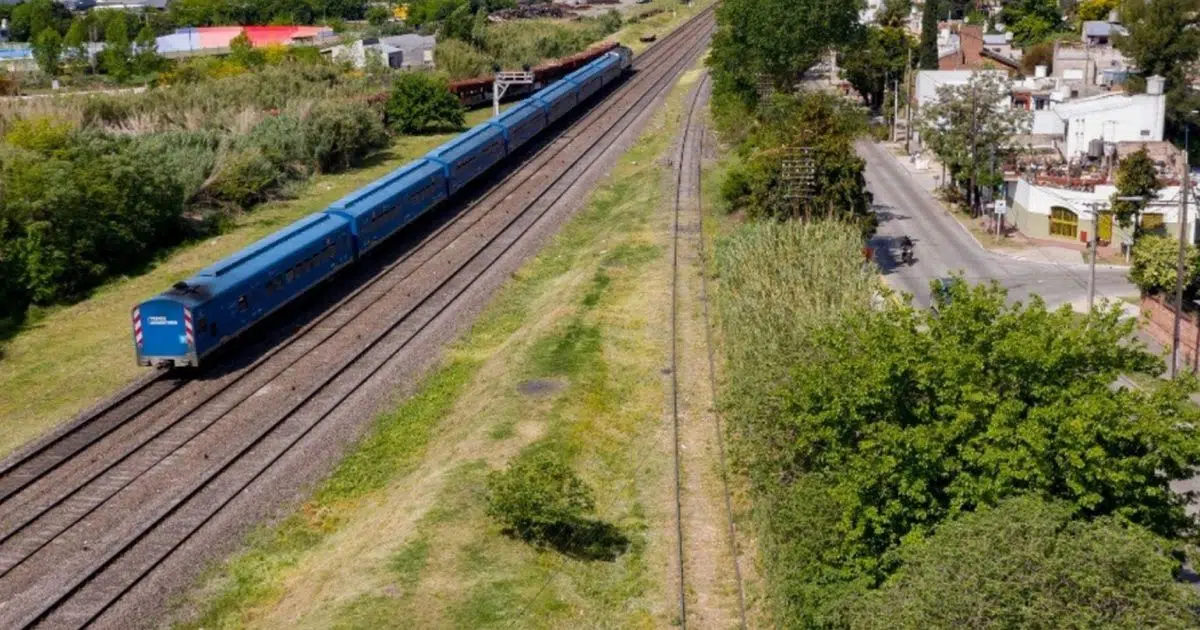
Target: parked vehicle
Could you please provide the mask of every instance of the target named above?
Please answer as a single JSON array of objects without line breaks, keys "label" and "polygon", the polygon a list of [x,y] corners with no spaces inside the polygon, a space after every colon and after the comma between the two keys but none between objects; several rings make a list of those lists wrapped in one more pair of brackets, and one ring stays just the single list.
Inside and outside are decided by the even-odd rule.
[{"label": "parked vehicle", "polygon": [[526,102],[467,131],[426,155],[359,189],[323,210],[284,228],[133,308],[131,316],[136,356],[140,365],[199,366],[204,358],[291,301],[308,292],[473,181],[534,138],[540,132],[621,75],[632,64],[632,52],[626,47],[616,47],[529,98]]}]

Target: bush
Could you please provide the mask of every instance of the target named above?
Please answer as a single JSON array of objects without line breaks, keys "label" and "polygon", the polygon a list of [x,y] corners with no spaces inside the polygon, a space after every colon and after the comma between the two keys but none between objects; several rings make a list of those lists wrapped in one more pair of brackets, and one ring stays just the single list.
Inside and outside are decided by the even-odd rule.
[{"label": "bush", "polygon": [[[1130,279],[1144,294],[1151,295],[1163,293],[1173,296],[1177,280],[1177,272],[1179,245],[1174,239],[1163,236],[1143,234],[1137,240],[1132,253],[1132,263],[1129,275]],[[1200,253],[1195,246],[1189,245],[1185,262],[1185,288],[1191,292],[1200,276]]]},{"label": "bush", "polygon": [[385,109],[388,125],[394,129],[403,133],[418,133],[441,128],[461,128],[465,122],[464,110],[457,98],[449,91],[447,81],[433,74],[418,72],[402,73],[396,80]]},{"label": "bush", "polygon": [[483,75],[491,72],[492,60],[486,55],[478,51],[468,43],[453,39],[439,41],[434,51],[436,67],[453,79],[469,78]]},{"label": "bush", "polygon": [[543,451],[518,457],[504,472],[495,471],[488,477],[488,514],[513,533],[524,540],[535,543],[557,543],[585,523],[586,517],[594,508],[593,491],[560,459]]},{"label": "bush", "polygon": [[323,172],[332,172],[345,169],[358,164],[371,153],[387,145],[388,136],[378,113],[367,104],[356,102],[322,102],[313,107],[304,121],[304,137],[308,145],[310,153],[318,169]]},{"label": "bush", "polygon": [[208,194],[217,200],[241,208],[245,208],[264,199],[284,181],[284,174],[258,146],[228,151],[220,160],[218,170],[207,188]]},{"label": "bush", "polygon": [[864,629],[917,628],[1194,628],[1200,626],[1200,599],[1191,587],[1174,579],[1180,564],[1165,552],[1171,545],[1141,528],[1111,517],[1089,521],[1072,520],[1072,506],[1023,496],[1003,502],[997,507],[965,515],[941,526],[931,538],[907,542],[901,547],[902,568],[879,589],[854,604],[850,627]]}]

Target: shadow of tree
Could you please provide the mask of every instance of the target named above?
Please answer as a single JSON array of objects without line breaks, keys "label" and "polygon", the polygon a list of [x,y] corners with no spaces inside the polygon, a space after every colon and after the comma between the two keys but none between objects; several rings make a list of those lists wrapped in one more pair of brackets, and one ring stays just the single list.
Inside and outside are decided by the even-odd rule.
[{"label": "shadow of tree", "polygon": [[561,523],[545,529],[541,536],[528,536],[514,530],[505,530],[506,534],[515,538],[522,539],[536,546],[552,549],[574,559],[589,561],[613,561],[628,550],[631,544],[630,539],[617,527],[604,521],[588,519],[581,519],[573,522]]}]

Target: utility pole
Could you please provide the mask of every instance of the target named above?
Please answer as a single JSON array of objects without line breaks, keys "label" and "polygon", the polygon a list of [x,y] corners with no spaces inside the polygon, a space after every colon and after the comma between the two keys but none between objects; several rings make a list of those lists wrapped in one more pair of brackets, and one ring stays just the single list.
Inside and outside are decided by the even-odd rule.
[{"label": "utility pole", "polygon": [[905,142],[906,153],[912,153],[911,137],[912,123],[912,100],[914,92],[913,87],[913,76],[911,60],[912,52],[911,45],[907,50],[906,64],[905,69],[906,93],[906,127]]},{"label": "utility pole", "polygon": [[898,125],[899,98],[898,79],[894,80],[893,118],[892,133],[892,142],[895,143],[898,137],[897,133]]},{"label": "utility pole", "polygon": [[976,122],[977,115],[976,88],[972,80],[971,91],[971,136],[972,140],[971,151],[971,175],[970,182],[969,199],[971,206],[971,216],[975,218],[978,214],[977,169],[977,150],[976,139],[977,135]]},{"label": "utility pole", "polygon": [[1086,204],[1090,207],[1093,220],[1089,246],[1090,252],[1090,265],[1088,287],[1088,313],[1091,314],[1094,308],[1095,280],[1098,239],[1098,225],[1099,209],[1103,203],[1094,201]]},{"label": "utility pole", "polygon": [[1190,184],[1189,138],[1190,128],[1190,120],[1185,125],[1185,140],[1183,184],[1180,199],[1179,248],[1177,263],[1177,275],[1175,291],[1175,310],[1170,375],[1172,379],[1176,378],[1178,363],[1178,354],[1180,342],[1180,336],[1181,316],[1183,308],[1183,295],[1186,251],[1187,245],[1187,197]]}]

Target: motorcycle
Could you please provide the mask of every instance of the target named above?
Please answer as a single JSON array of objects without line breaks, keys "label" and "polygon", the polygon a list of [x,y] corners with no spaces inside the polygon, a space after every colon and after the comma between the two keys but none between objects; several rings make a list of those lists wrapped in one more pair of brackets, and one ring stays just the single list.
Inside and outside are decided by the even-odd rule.
[{"label": "motorcycle", "polygon": [[902,247],[900,259],[901,263],[906,265],[910,265],[914,262],[912,247],[907,245]]}]

